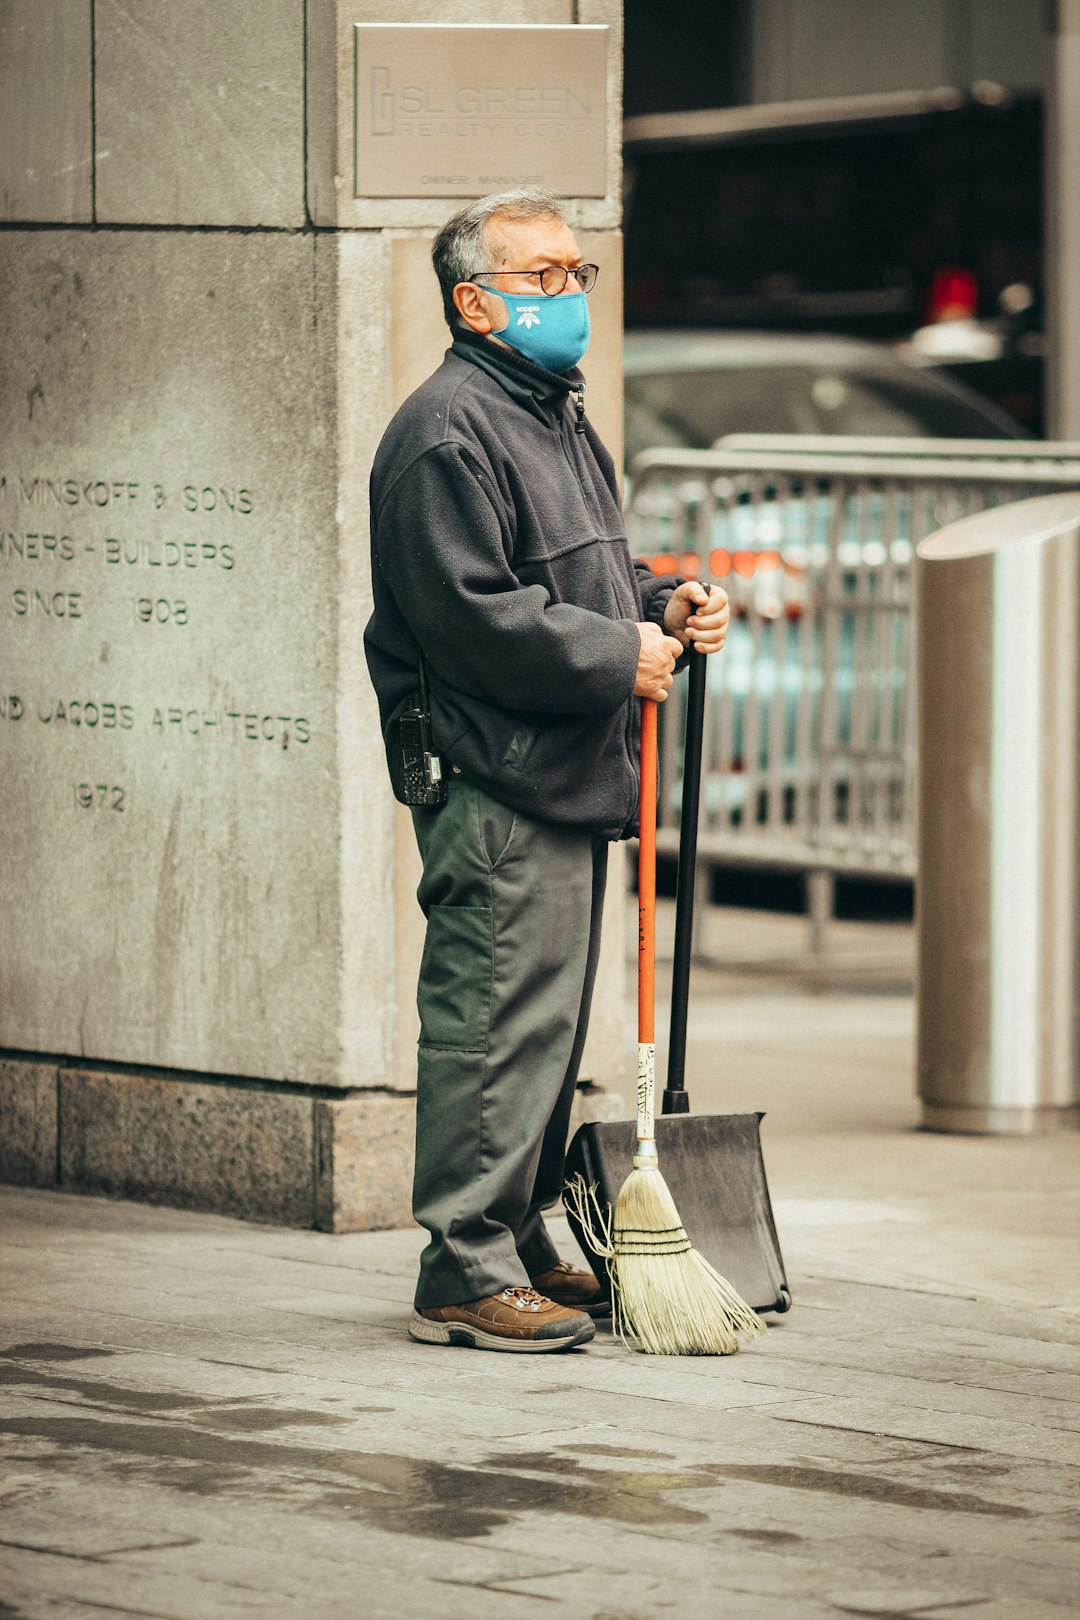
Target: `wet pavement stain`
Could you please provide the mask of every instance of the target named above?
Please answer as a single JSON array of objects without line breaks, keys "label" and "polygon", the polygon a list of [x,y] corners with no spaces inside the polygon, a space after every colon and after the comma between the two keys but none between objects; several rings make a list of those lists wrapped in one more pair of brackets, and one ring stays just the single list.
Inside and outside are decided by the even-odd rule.
[{"label": "wet pavement stain", "polygon": [[665,1461],[674,1459],[673,1454],[646,1448],[623,1447],[597,1443],[589,1444],[570,1444],[559,1446],[558,1450],[567,1451],[574,1455],[590,1455],[617,1458],[617,1457],[634,1459],[644,1457],[650,1457]]},{"label": "wet pavement stain", "polygon": [[[213,1432],[219,1412],[197,1413],[188,1421],[129,1421],[55,1415],[18,1417],[3,1424],[3,1433],[51,1445],[48,1465],[84,1470],[87,1448],[102,1456],[109,1471],[124,1478],[214,1499],[277,1500],[304,1514],[348,1519],[393,1533],[448,1540],[481,1537],[527,1513],[568,1514],[648,1530],[705,1523],[707,1514],[670,1498],[670,1494],[716,1489],[735,1481],[819,1492],[893,1506],[1017,1519],[1031,1517],[1027,1508],[990,1502],[966,1493],[915,1488],[884,1476],[800,1466],[706,1463],[675,1470],[604,1468],[572,1456],[523,1452],[489,1454],[475,1468],[357,1449],[242,1438],[230,1423],[222,1433]],[[247,1427],[269,1414],[233,1405],[225,1410]],[[297,1413],[304,1421],[327,1419],[328,1414]],[[27,1463],[47,1460],[30,1453],[20,1459]]]},{"label": "wet pavement stain", "polygon": [[[968,1494],[909,1485],[882,1476],[803,1466],[705,1463],[690,1465],[678,1473],[638,1473],[625,1475],[608,1472],[607,1477],[638,1482],[627,1485],[627,1491],[643,1488],[693,1489],[737,1479],[868,1500],[895,1506],[1013,1518],[1030,1518],[1030,1510],[1022,1506],[991,1501]],[[600,1471],[583,1466],[573,1457],[565,1459],[545,1453],[517,1453],[514,1460],[519,1468],[535,1472],[572,1472],[577,1479],[592,1480]],[[497,1459],[487,1458],[487,1466],[495,1466]]]},{"label": "wet pavement stain", "polygon": [[199,1538],[189,1537],[165,1541],[157,1540],[136,1544],[101,1549],[93,1552],[87,1551],[76,1552],[66,1548],[45,1544],[18,1541],[10,1539],[0,1539],[0,1546],[50,1557],[63,1558],[75,1561],[107,1565],[112,1558],[147,1551],[157,1552],[169,1550],[184,1549],[201,1545]]},{"label": "wet pavement stain", "polygon": [[[559,1478],[539,1478],[507,1469],[505,1456],[479,1470],[390,1454],[242,1439],[178,1423],[127,1422],[77,1417],[35,1417],[9,1419],[1,1428],[11,1437],[44,1441],[56,1448],[47,1459],[50,1469],[67,1464],[85,1471],[85,1448],[95,1450],[122,1477],[212,1497],[279,1498],[305,1513],[346,1517],[392,1533],[451,1540],[482,1536],[526,1513],[564,1513],[646,1529],[705,1522],[706,1514],[665,1500],[668,1490],[711,1487],[715,1481],[700,1472],[653,1474],[583,1468],[575,1478],[573,1464],[552,1458]],[[23,1463],[42,1460],[24,1453]]]},{"label": "wet pavement stain", "polygon": [[942,1474],[954,1479],[985,1478],[990,1479],[1008,1475],[1013,1472],[1013,1468],[1007,1464],[965,1462],[953,1463],[941,1463],[931,1462],[935,1474]]},{"label": "wet pavement stain", "polygon": [[0,1386],[18,1387],[65,1391],[79,1394],[85,1401],[131,1410],[163,1411],[194,1408],[207,1404],[202,1398],[184,1394],[134,1390],[106,1381],[97,1381],[21,1367],[10,1364],[0,1366]]},{"label": "wet pavement stain", "polygon": [[[278,1428],[305,1426],[349,1426],[351,1417],[308,1409],[291,1408],[267,1404],[265,1396],[244,1397],[239,1400],[180,1392],[142,1391],[108,1381],[92,1380],[18,1365],[10,1354],[0,1360],[0,1385],[24,1389],[28,1392],[59,1391],[77,1394],[88,1404],[139,1413],[191,1412],[201,1425],[235,1431],[266,1431]],[[377,1407],[353,1410],[382,1412],[393,1409]]]},{"label": "wet pavement stain", "polygon": [[63,1344],[46,1342],[16,1344],[0,1349],[0,1359],[11,1359],[37,1361],[69,1361],[111,1357],[117,1353],[113,1349],[80,1347]]},{"label": "wet pavement stain", "polygon": [[731,1529],[728,1533],[735,1537],[764,1544],[775,1545],[784,1545],[801,1543],[806,1539],[802,1536],[792,1532],[750,1528]]},{"label": "wet pavement stain", "polygon": [[[859,1620],[926,1620],[926,1609],[922,1607],[915,1609],[884,1609],[880,1608],[864,1609],[834,1603],[830,1605],[836,1613],[855,1617]],[[950,1601],[946,1604],[933,1605],[939,1610],[946,1609],[951,1613],[987,1605],[992,1599],[983,1597]]]},{"label": "wet pavement stain", "polygon": [[991,1502],[976,1496],[909,1486],[882,1476],[814,1468],[761,1464],[710,1465],[704,1465],[716,1479],[736,1479],[789,1488],[816,1491],[895,1506],[1008,1518],[1026,1518],[1031,1516],[1030,1510],[1021,1506]]},{"label": "wet pavement stain", "polygon": [[[591,1489],[597,1482],[617,1482],[626,1494],[634,1496],[667,1489],[700,1489],[716,1483],[705,1476],[701,1464],[675,1472],[658,1472],[654,1470],[606,1470],[584,1465],[574,1456],[566,1457],[543,1453],[518,1452],[513,1455],[516,1468],[530,1473],[555,1474],[564,1480],[570,1478]],[[495,1456],[485,1459],[481,1466],[494,1469],[502,1465],[503,1458]],[[640,1459],[655,1454],[627,1451],[626,1455]]]},{"label": "wet pavement stain", "polygon": [[265,1432],[280,1428],[304,1426],[348,1426],[352,1420],[346,1416],[303,1409],[284,1408],[276,1405],[261,1408],[229,1406],[198,1414],[199,1426],[218,1428],[236,1432]]}]

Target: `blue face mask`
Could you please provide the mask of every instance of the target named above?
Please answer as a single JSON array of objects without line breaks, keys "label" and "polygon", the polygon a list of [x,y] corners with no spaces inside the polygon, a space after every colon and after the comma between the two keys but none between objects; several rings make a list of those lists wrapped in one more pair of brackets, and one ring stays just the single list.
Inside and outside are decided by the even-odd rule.
[{"label": "blue face mask", "polygon": [[548,296],[543,294],[520,296],[500,290],[495,294],[505,305],[509,314],[508,325],[492,334],[535,363],[553,372],[563,373],[576,366],[585,353],[589,342],[590,324],[586,295],[580,292]]}]

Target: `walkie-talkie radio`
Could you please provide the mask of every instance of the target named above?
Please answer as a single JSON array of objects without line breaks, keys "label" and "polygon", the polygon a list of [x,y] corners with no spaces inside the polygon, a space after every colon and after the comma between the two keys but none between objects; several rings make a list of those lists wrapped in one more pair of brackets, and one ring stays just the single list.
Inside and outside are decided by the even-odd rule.
[{"label": "walkie-talkie radio", "polygon": [[399,743],[402,754],[404,798],[408,805],[431,808],[441,807],[447,800],[447,785],[440,756],[434,747],[430,704],[424,657],[421,653],[419,663],[419,684],[418,701],[403,712],[399,719]]}]

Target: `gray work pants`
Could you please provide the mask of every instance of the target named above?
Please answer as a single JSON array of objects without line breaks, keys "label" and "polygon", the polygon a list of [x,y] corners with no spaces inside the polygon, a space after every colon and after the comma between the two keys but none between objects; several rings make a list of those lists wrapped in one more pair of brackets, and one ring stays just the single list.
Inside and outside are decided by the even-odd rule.
[{"label": "gray work pants", "polygon": [[416,1305],[427,1308],[482,1298],[548,1269],[558,1259],[540,1212],[560,1197],[568,1124],[596,972],[608,845],[585,831],[543,823],[511,810],[459,775],[449,781],[448,802],[439,810],[413,809],[413,820],[425,868],[417,895],[428,922],[418,988],[421,1031],[418,1055],[416,1163],[413,1202],[414,1218],[432,1234],[421,1260]]}]

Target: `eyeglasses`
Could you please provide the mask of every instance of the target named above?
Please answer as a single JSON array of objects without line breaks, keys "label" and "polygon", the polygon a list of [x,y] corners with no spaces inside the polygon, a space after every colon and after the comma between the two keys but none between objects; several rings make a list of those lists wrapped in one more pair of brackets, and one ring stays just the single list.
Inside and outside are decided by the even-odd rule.
[{"label": "eyeglasses", "polygon": [[555,296],[563,292],[569,277],[574,276],[582,293],[588,294],[594,285],[600,268],[592,262],[569,269],[558,265],[549,265],[540,270],[521,271],[517,270],[491,271],[477,271],[466,279],[481,284],[478,278],[511,275],[538,278],[542,292],[548,296]]}]

